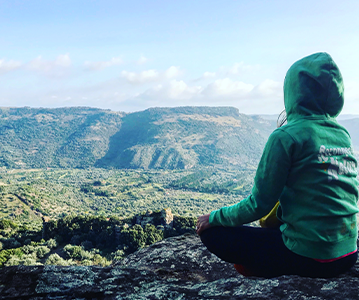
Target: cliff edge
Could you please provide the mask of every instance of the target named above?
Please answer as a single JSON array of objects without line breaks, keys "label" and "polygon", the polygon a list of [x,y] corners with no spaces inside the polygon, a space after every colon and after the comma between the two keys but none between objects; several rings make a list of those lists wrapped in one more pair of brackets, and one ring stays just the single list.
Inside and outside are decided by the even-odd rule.
[{"label": "cliff edge", "polygon": [[252,277],[244,277],[236,272],[232,265],[221,261],[207,251],[197,236],[193,235],[184,235],[167,239],[135,252],[113,266],[104,268],[92,266],[85,267],[73,266],[69,267],[49,266],[24,266],[6,267],[0,270],[0,299],[133,299],[282,299],[359,299],[359,263],[351,271],[336,278],[328,279],[314,279],[295,276],[283,276],[271,279],[267,279]]}]

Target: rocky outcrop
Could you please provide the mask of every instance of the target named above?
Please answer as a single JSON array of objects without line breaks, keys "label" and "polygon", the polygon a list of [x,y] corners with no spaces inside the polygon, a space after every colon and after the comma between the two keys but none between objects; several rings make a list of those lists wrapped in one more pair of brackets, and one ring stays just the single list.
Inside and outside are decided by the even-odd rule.
[{"label": "rocky outcrop", "polygon": [[29,266],[6,267],[0,270],[0,299],[147,299],[282,299],[359,299],[359,267],[358,263],[350,272],[333,279],[312,279],[295,276],[283,276],[271,279],[255,278],[246,278],[236,273],[232,265],[221,261],[207,251],[196,235],[185,235],[164,240],[130,255],[111,267],[104,268],[92,266],[87,267]]},{"label": "rocky outcrop", "polygon": [[134,219],[135,219],[135,224],[139,224],[143,227],[147,224],[152,224],[156,226],[160,225],[165,227],[168,228],[172,228],[173,226],[173,222],[174,216],[170,208],[165,208],[160,211],[156,212],[153,212],[149,210],[148,210],[145,215],[136,215]]}]

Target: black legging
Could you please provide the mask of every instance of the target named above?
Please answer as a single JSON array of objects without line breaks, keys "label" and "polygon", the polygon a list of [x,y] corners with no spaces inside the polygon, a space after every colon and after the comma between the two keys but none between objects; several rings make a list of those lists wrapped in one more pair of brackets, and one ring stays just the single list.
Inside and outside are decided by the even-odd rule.
[{"label": "black legging", "polygon": [[246,226],[239,227],[213,227],[206,230],[201,233],[200,238],[208,250],[223,260],[232,263],[241,265],[257,276],[270,278],[282,275],[298,275],[308,277],[321,277],[325,278],[334,277],[349,270],[357,261],[358,252],[329,263],[322,263],[306,257],[296,254],[288,249],[284,244],[281,233],[279,229],[269,229]]}]

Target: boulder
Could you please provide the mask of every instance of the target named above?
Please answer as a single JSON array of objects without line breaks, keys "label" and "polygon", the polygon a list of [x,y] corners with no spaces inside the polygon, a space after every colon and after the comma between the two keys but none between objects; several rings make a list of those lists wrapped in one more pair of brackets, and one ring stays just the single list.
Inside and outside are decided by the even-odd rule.
[{"label": "boulder", "polygon": [[135,224],[141,225],[143,227],[147,224],[152,224],[156,226],[160,226],[159,225],[163,226],[167,228],[172,228],[173,226],[173,221],[174,217],[170,208],[165,208],[158,212],[147,211],[145,215],[136,215],[134,219],[135,220]]},{"label": "boulder", "polygon": [[126,299],[231,299],[324,299],[359,299],[359,265],[358,262],[352,270],[336,278],[328,279],[315,279],[296,276],[283,276],[271,279],[252,277],[244,277],[236,272],[231,264],[225,263],[207,251],[196,235],[184,235],[167,239],[140,250],[132,254],[110,267],[80,266],[61,267],[57,266],[24,266],[6,267],[0,270],[0,299]]}]

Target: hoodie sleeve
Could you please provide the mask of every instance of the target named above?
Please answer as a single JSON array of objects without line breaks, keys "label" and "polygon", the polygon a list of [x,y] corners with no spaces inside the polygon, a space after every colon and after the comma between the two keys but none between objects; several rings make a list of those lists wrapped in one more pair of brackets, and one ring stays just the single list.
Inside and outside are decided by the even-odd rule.
[{"label": "hoodie sleeve", "polygon": [[294,141],[291,136],[280,128],[271,134],[266,144],[259,164],[257,170],[251,194],[245,199],[234,205],[216,210],[211,212],[209,221],[212,226],[239,226],[259,219],[269,213],[278,200],[282,192],[286,182],[291,164],[291,156],[294,145]]}]

